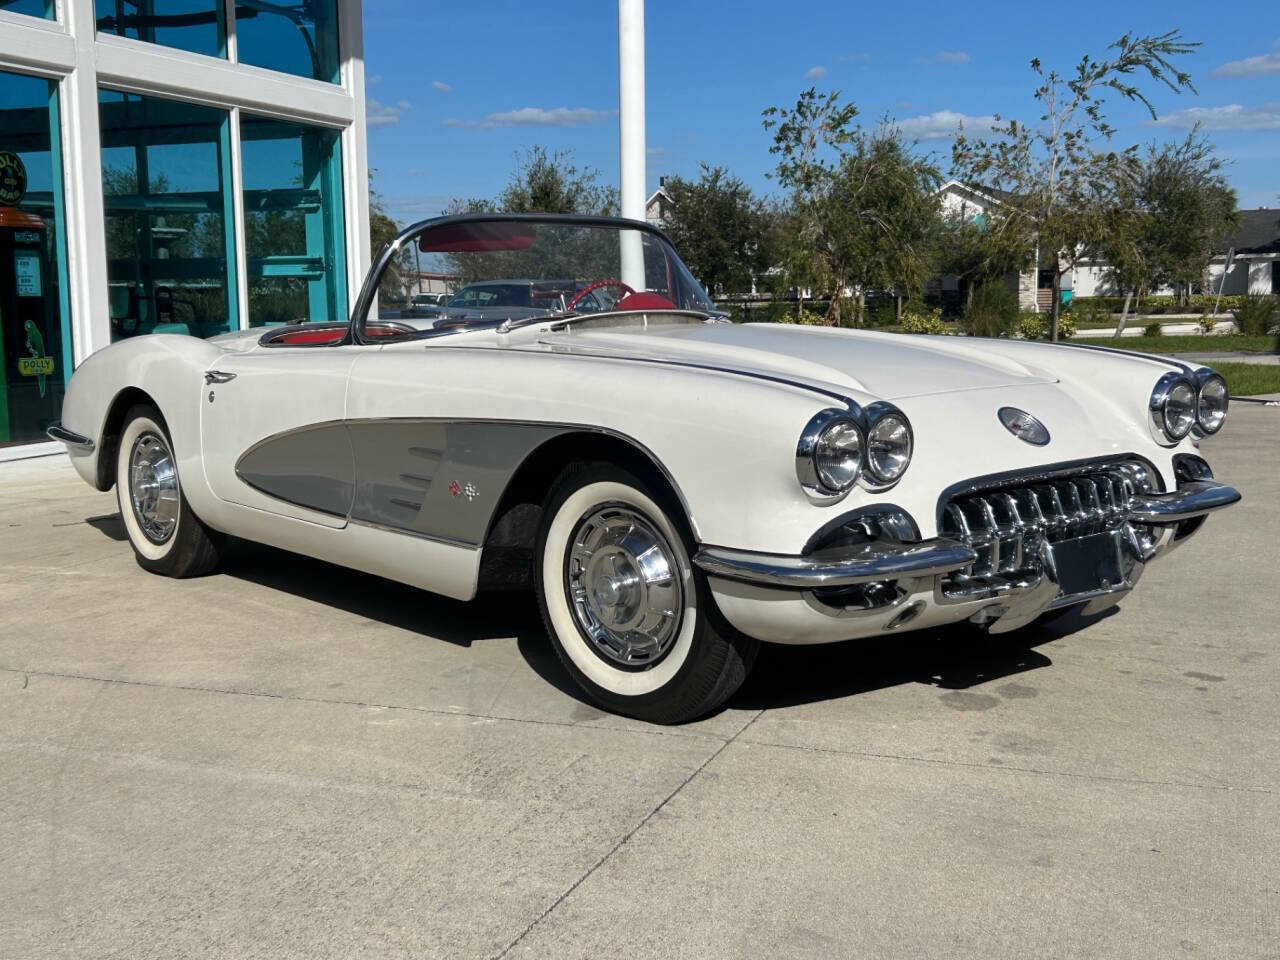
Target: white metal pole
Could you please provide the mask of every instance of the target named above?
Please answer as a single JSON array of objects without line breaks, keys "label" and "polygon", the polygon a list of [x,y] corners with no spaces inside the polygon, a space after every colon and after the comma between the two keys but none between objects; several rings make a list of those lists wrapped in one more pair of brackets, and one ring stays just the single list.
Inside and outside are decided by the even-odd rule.
[{"label": "white metal pole", "polygon": [[[620,164],[620,190],[621,212],[624,217],[645,220],[646,158],[644,0],[618,0]],[[642,238],[638,233],[624,235],[621,250],[621,279],[636,290],[643,290],[645,286]]]}]

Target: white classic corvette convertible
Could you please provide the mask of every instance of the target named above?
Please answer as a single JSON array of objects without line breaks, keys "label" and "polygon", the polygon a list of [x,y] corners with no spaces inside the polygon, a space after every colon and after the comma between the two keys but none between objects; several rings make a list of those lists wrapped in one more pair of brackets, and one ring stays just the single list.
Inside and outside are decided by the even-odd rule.
[{"label": "white classic corvette convertible", "polygon": [[[116,486],[121,516],[142,567],[180,578],[213,570],[226,534],[267,543],[464,600],[492,588],[534,587],[551,640],[569,672],[597,704],[662,724],[689,720],[720,705],[745,679],[761,642],[820,643],[968,621],[1006,632],[1073,604],[1103,609],[1134,587],[1146,564],[1194,534],[1208,513],[1239,500],[1197,453],[1199,438],[1221,429],[1229,407],[1225,381],[1208,369],[1101,348],[725,322],[659,231],[634,221],[533,215],[442,218],[415,225],[380,253],[347,323],[309,323],[239,332],[207,340],[157,334],[120,342],[89,357],[69,382],[62,423],[51,429],[84,479],[101,491]],[[466,306],[423,319],[379,309],[381,274],[411,246],[468,293]]]}]

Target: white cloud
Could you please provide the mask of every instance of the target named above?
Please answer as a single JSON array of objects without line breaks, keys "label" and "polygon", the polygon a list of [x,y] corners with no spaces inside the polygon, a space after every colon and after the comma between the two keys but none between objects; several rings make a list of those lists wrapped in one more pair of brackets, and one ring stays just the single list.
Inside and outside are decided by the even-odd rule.
[{"label": "white cloud", "polygon": [[646,148],[646,154],[649,156],[662,156],[666,154],[666,148],[661,146],[651,146]]},{"label": "white cloud", "polygon": [[965,64],[969,63],[971,58],[967,52],[961,51],[940,51],[930,56],[916,58],[916,62],[920,64]]},{"label": "white cloud", "polygon": [[1280,73],[1280,52],[1246,58],[1226,63],[1212,70],[1211,74],[1226,76],[1241,76]]},{"label": "white cloud", "polygon": [[449,84],[438,80],[434,80],[431,85],[436,90],[442,92],[451,92],[453,87]]},{"label": "white cloud", "polygon": [[526,107],[518,110],[488,114],[483,120],[465,120],[447,119],[444,125],[472,129],[492,129],[516,126],[541,126],[572,127],[597,123],[617,114],[615,110],[599,110],[582,107],[572,108],[561,107],[549,109],[533,107]]},{"label": "white cloud", "polygon": [[397,101],[396,106],[400,111],[409,111],[413,110],[413,106],[411,102],[402,98],[401,100]]},{"label": "white cloud", "polygon": [[807,81],[819,80],[823,78],[827,75],[827,68],[822,65],[816,65],[805,72],[804,79]]},{"label": "white cloud", "polygon": [[987,134],[997,121],[993,115],[968,115],[948,110],[943,110],[899,121],[895,124],[907,138],[921,141],[950,139],[956,135],[962,125],[968,131]]},{"label": "white cloud", "polygon": [[845,63],[865,63],[871,61],[871,54],[864,52],[855,52],[839,56],[839,61]]},{"label": "white cloud", "polygon": [[1192,107],[1168,114],[1156,120],[1154,125],[1182,129],[1188,129],[1198,124],[1205,130],[1280,130],[1280,101],[1273,101],[1254,107],[1245,107],[1239,104],[1232,104],[1213,107]]},{"label": "white cloud", "polygon": [[366,101],[366,128],[372,128],[386,126],[397,125],[400,119],[401,107],[386,105],[375,99],[369,97]]},{"label": "white cloud", "polygon": [[381,83],[383,79],[380,74],[373,74],[366,76],[365,81],[367,86],[375,86]]}]

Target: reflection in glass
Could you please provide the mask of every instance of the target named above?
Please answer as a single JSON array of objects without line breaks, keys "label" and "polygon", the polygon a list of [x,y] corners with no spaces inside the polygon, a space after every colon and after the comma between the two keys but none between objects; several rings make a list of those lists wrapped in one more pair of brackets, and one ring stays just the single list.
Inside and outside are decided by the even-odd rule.
[{"label": "reflection in glass", "polygon": [[[379,298],[369,319],[397,322],[387,329],[395,333],[428,335],[608,312],[655,311],[712,315],[716,308],[665,239],[657,233],[630,228],[623,222],[587,222],[546,217],[506,218],[493,216],[467,220],[446,220],[424,228],[388,263],[379,279]],[[450,291],[444,304],[429,308],[405,301],[404,277],[431,276]]]},{"label": "reflection in glass", "polygon": [[227,252],[234,247],[228,231],[232,220],[229,184],[229,115],[223,111],[155,98],[102,90],[99,96],[112,340],[145,333],[175,333],[206,337],[237,328],[234,266]]},{"label": "reflection in glass", "polygon": [[71,366],[70,331],[62,232],[61,159],[56,84],[37,78],[0,71],[0,445],[44,439],[44,430],[59,417],[65,384]]},{"label": "reflection in glass", "polygon": [[236,28],[237,58],[239,62],[333,83],[339,82],[337,0],[294,0],[290,2],[266,2],[262,0],[240,0],[236,6]]},{"label": "reflection in glass", "polygon": [[7,12],[21,14],[49,19],[55,18],[54,0],[0,0],[0,10]]},{"label": "reflection in glass", "polygon": [[226,58],[226,37],[223,0],[95,0],[96,25],[98,33],[109,33],[196,53]]},{"label": "reflection in glass", "polygon": [[65,382],[71,367],[69,312],[66,301],[66,278],[62,236],[61,155],[56,84],[37,78],[0,72],[0,445],[44,439],[44,429],[59,417]]},{"label": "reflection in glass", "polygon": [[345,320],[347,316],[340,143],[338,131],[241,114],[241,130],[246,240],[249,274],[249,320],[251,325]]}]

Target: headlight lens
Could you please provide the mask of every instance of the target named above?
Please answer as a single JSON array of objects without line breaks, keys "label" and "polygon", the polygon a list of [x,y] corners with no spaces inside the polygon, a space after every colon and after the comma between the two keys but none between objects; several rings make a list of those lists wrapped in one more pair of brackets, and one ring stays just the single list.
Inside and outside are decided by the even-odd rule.
[{"label": "headlight lens", "polygon": [[857,481],[862,467],[863,439],[857,424],[851,420],[839,419],[827,425],[820,433],[813,453],[813,463],[819,480],[824,487],[833,492],[845,492]]},{"label": "headlight lens", "polygon": [[1196,392],[1190,381],[1182,380],[1171,386],[1164,405],[1163,416],[1166,433],[1173,439],[1182,439],[1196,422]]},{"label": "headlight lens", "polygon": [[1197,419],[1200,429],[1207,434],[1216,433],[1222,426],[1226,418],[1229,401],[1229,392],[1224,379],[1219,375],[1210,371],[1200,378],[1197,408]]},{"label": "headlight lens", "polygon": [[1197,384],[1186,374],[1169,372],[1156,383],[1150,398],[1150,423],[1153,436],[1157,441],[1164,443],[1175,443],[1185,437],[1195,424],[1198,395]]},{"label": "headlight lens", "polygon": [[902,414],[894,412],[883,415],[872,426],[867,435],[867,463],[869,472],[875,480],[881,483],[892,483],[901,477],[909,464],[912,453],[912,433],[906,418]]}]

